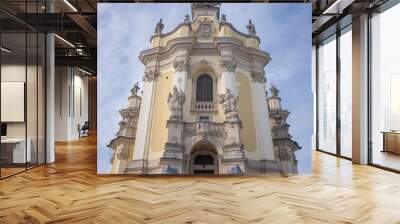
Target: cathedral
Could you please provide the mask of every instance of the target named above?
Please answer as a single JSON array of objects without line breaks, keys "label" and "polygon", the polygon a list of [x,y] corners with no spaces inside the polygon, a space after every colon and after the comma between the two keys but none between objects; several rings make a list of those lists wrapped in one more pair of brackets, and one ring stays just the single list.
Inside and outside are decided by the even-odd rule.
[{"label": "cathedral", "polygon": [[297,163],[295,152],[301,148],[292,138],[289,132],[289,126],[286,121],[290,111],[282,109],[278,88],[272,84],[268,95],[266,89],[266,75],[264,69],[270,61],[270,54],[260,49],[260,39],[256,33],[255,25],[249,20],[246,33],[239,32],[229,21],[228,16],[220,14],[220,3],[191,3],[191,16],[186,15],[178,26],[170,32],[164,32],[162,20],[157,23],[154,33],[150,40],[150,48],[141,52],[139,58],[145,68],[142,91],[136,83],[128,99],[128,107],[119,111],[122,119],[115,137],[107,146],[113,151],[111,174],[218,174],[297,173]]}]

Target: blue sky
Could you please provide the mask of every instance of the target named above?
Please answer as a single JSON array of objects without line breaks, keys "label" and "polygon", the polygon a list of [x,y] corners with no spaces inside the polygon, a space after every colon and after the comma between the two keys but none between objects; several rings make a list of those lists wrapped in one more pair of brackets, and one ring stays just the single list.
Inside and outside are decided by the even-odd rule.
[{"label": "blue sky", "polygon": [[[295,4],[248,3],[244,4],[221,4],[221,14],[226,14],[228,22],[232,23],[238,30],[247,33],[246,26],[250,18],[255,25],[257,34],[261,40],[261,49],[270,53],[272,58],[269,64],[265,67],[268,87],[274,82],[280,90],[280,94],[283,100],[283,107],[291,112],[288,121],[291,126],[290,131],[294,138],[303,148],[297,153],[300,172],[305,173],[311,172],[311,138],[313,130],[313,97],[311,91],[311,4]],[[100,3],[98,7],[98,158],[98,173],[108,173],[110,169],[111,150],[106,146],[118,130],[118,123],[121,119],[118,111],[127,106],[127,99],[134,82],[141,82],[144,72],[144,67],[138,59],[139,52],[150,47],[149,41],[154,32],[155,26],[161,17],[165,26],[164,33],[170,31],[183,21],[186,14],[191,15],[190,4],[119,3]]]}]

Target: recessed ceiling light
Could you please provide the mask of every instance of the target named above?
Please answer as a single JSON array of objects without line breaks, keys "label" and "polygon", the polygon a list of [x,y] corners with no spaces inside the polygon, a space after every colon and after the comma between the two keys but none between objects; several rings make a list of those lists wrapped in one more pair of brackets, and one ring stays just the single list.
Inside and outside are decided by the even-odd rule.
[{"label": "recessed ceiling light", "polygon": [[89,72],[85,70],[78,67],[78,71],[79,70],[84,73],[90,76],[92,76],[92,73]]},{"label": "recessed ceiling light", "polygon": [[78,11],[68,0],[64,0],[64,1],[74,12],[78,12]]},{"label": "recessed ceiling light", "polygon": [[12,51],[4,47],[1,47],[1,51],[3,51],[7,53],[10,53]]},{"label": "recessed ceiling light", "polygon": [[75,48],[75,45],[74,45],[70,42],[60,36],[56,34],[53,35],[68,45],[74,48]]}]

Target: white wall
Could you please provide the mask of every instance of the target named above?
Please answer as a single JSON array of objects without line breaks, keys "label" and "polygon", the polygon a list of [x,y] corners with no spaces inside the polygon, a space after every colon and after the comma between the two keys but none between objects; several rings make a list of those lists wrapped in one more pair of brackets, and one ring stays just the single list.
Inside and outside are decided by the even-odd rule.
[{"label": "white wall", "polygon": [[[22,89],[18,90],[18,94],[24,94],[26,89],[26,102],[24,101],[25,96],[21,97],[22,102],[19,102],[20,106],[18,107],[12,107],[2,104],[1,108],[2,114],[9,113],[20,114],[21,119],[18,121],[6,121],[7,127],[7,138],[24,138],[26,135],[29,140],[29,146],[32,152],[32,161],[35,162],[38,157],[40,163],[44,163],[45,132],[44,128],[45,124],[44,115],[44,74],[41,67],[33,66],[31,65],[25,66],[25,64],[12,63],[8,64],[6,63],[1,66],[2,95],[2,99],[13,99],[6,95],[9,94],[14,94],[5,90],[3,84],[10,82],[20,82],[20,84],[24,83],[26,88],[22,87]],[[26,120],[24,116],[26,111]]]},{"label": "white wall", "polygon": [[83,125],[88,119],[88,78],[75,68],[69,67],[56,67],[55,100],[55,141],[68,141],[79,138],[78,125]]}]

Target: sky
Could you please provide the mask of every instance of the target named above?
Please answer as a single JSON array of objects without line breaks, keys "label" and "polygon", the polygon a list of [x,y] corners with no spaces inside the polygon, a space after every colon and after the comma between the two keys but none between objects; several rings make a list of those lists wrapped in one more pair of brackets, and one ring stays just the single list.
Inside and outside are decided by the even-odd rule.
[{"label": "sky", "polygon": [[[294,4],[251,3],[237,4],[221,4],[221,14],[226,14],[227,21],[231,23],[241,32],[247,33],[246,25],[251,18],[261,42],[260,49],[268,52],[271,56],[271,62],[265,67],[268,90],[272,82],[277,85],[280,91],[283,107],[291,112],[288,119],[290,126],[290,133],[302,148],[296,154],[299,165],[299,170],[302,174],[311,172],[311,139],[313,131],[313,97],[311,89],[311,4]],[[141,51],[150,48],[150,38],[153,34],[156,25],[161,17],[163,21],[164,27],[163,33],[169,32],[182,22],[186,14],[191,15],[190,4],[186,3],[168,4],[146,3],[99,3],[98,8],[98,128],[98,173],[109,173],[112,150],[106,146],[115,135],[121,118],[118,111],[127,107],[127,99],[134,83],[139,82],[142,86],[142,78],[144,74],[144,67],[137,57]]]}]

